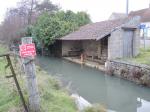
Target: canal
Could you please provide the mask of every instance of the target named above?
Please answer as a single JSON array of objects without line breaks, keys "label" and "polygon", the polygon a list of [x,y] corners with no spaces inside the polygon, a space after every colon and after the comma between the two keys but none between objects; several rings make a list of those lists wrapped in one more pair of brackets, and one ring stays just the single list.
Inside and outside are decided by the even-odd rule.
[{"label": "canal", "polygon": [[128,81],[111,76],[106,75],[102,72],[98,70],[84,66],[79,65],[62,59],[57,58],[43,57],[38,57],[38,62],[41,67],[45,70],[52,75],[60,78],[67,86],[67,88],[70,88],[73,93],[77,93],[81,96],[83,97],[91,103],[99,103],[101,104],[108,109],[112,110],[115,112],[150,112],[150,89],[145,87],[140,86]]}]

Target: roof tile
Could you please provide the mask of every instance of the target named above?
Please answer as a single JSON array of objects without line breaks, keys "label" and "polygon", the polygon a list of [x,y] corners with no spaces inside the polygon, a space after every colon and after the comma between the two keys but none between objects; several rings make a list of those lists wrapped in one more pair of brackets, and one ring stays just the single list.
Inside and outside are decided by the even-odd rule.
[{"label": "roof tile", "polygon": [[150,22],[150,8],[146,8],[146,9],[139,10],[137,11],[133,11],[129,13],[129,17],[140,16],[141,18],[141,22]]},{"label": "roof tile", "polygon": [[59,40],[95,40],[103,38],[105,36],[106,36],[111,33],[111,31],[125,23],[128,19],[129,18],[123,18],[125,19],[110,20],[98,22],[85,25],[86,26],[83,26],[78,30],[74,32],[69,34],[69,35],[63,37]]}]

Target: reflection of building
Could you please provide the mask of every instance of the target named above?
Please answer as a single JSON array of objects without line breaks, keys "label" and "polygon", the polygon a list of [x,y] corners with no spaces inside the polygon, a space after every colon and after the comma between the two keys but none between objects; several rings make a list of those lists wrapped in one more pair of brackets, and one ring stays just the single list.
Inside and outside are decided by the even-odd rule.
[{"label": "reflection of building", "polygon": [[146,100],[139,98],[137,98],[137,102],[141,104],[138,106],[137,107],[137,111],[135,112],[149,112],[150,110],[150,102]]},{"label": "reflection of building", "polygon": [[137,98],[137,108],[139,108],[143,105],[142,104],[141,98]]}]

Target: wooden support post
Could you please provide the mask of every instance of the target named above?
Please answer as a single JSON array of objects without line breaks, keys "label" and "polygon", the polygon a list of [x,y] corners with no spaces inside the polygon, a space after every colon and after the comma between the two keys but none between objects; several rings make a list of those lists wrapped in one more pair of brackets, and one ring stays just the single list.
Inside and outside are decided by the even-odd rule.
[{"label": "wooden support post", "polygon": [[[30,111],[35,112],[40,112],[40,100],[38,90],[36,76],[36,70],[33,57],[26,57],[28,58],[23,58],[25,70],[26,77],[27,81],[27,85],[29,97],[29,107]],[[26,37],[22,39],[22,45],[25,44],[31,44],[32,42],[32,38],[30,37]]]},{"label": "wooden support post", "polygon": [[6,76],[6,78],[9,78],[13,77],[17,88],[19,94],[25,110],[25,112],[29,112],[29,111],[25,102],[24,97],[19,84],[17,79],[16,74],[13,67],[10,57],[10,53],[6,53],[8,54],[4,54],[0,55],[0,57],[6,57],[8,64],[7,63],[6,68],[9,67],[10,67],[10,69],[12,73],[12,75],[10,76]]},{"label": "wooden support post", "polygon": [[9,75],[7,78],[13,77],[17,88],[21,99],[25,110],[27,112],[29,112],[26,104],[24,98],[20,87],[17,79],[16,74],[12,65],[11,60],[8,54],[6,57],[6,58],[10,67],[11,71],[13,75],[9,77]]}]

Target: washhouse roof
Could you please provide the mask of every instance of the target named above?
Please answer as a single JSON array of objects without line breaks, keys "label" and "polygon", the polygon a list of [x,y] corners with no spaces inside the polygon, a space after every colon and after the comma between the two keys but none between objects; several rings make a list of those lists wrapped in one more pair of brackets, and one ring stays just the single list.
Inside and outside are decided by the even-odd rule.
[{"label": "washhouse roof", "polygon": [[62,40],[97,40],[101,39],[106,36],[108,35],[117,28],[124,24],[130,20],[130,18],[126,18],[122,19],[110,20],[98,22],[94,23],[88,24],[79,28],[80,29],[76,31],[65,36],[59,39]]},{"label": "washhouse roof", "polygon": [[147,9],[143,9],[136,11],[132,11],[129,13],[129,17],[140,16],[141,18],[141,22],[150,22],[150,8],[145,8]]}]

